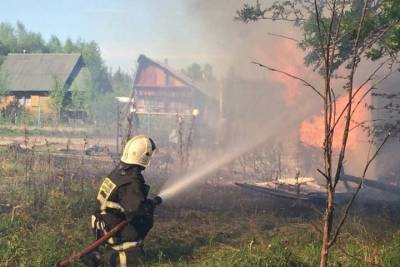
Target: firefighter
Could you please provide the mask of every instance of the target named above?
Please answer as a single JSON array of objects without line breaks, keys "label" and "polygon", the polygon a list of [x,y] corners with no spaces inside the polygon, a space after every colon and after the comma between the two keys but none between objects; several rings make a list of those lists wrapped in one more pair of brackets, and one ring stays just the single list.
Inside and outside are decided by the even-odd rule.
[{"label": "firefighter", "polygon": [[[149,164],[150,159],[156,147],[152,139],[144,135],[138,135],[129,140],[125,146],[120,163],[103,181],[100,187],[97,197],[97,201],[100,207],[92,217],[92,227],[98,238],[102,235],[124,220],[129,220],[128,224],[114,236],[107,241],[105,245],[101,248],[101,259],[103,266],[112,267],[117,266],[124,267],[137,266],[143,264],[144,256],[142,245],[143,241],[153,225],[153,215],[156,201],[148,198],[149,188],[141,174]],[[90,266],[100,266],[96,259],[100,258],[97,256],[85,261]]]}]

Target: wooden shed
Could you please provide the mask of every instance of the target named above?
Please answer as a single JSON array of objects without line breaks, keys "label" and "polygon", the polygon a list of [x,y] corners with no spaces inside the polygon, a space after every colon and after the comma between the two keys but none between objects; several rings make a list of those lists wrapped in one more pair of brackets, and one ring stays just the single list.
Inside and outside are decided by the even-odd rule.
[{"label": "wooden shed", "polygon": [[1,70],[6,79],[7,95],[0,97],[0,108],[4,108],[11,103],[16,103],[20,106],[34,113],[50,113],[49,96],[51,90],[54,85],[54,79],[58,79],[64,87],[68,90],[84,66],[83,60],[81,54],[9,54],[1,66]]}]

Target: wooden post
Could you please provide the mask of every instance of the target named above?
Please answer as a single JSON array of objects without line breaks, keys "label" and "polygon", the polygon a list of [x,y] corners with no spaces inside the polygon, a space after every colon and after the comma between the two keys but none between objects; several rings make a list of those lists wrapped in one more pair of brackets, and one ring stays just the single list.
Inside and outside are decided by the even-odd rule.
[{"label": "wooden post", "polygon": [[40,129],[41,125],[41,107],[40,100],[40,96],[38,96],[38,117],[37,124],[39,125],[37,125]]},{"label": "wooden post", "polygon": [[116,153],[119,154],[119,144],[120,128],[120,112],[119,101],[117,98],[117,128],[116,145]]}]

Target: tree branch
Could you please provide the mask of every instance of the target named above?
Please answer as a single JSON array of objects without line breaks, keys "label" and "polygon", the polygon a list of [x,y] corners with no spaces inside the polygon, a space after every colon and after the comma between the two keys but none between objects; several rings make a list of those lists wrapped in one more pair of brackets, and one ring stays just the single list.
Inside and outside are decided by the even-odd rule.
[{"label": "tree branch", "polygon": [[279,38],[287,39],[293,41],[297,43],[301,42],[300,41],[292,37],[279,34],[271,33],[269,31],[268,35],[276,37],[281,37]]},{"label": "tree branch", "polygon": [[[342,1],[341,11],[339,16],[336,30],[335,35],[333,39],[332,51],[331,55],[331,59],[329,65],[331,66],[333,65],[333,61],[335,57],[335,52],[337,44],[339,34],[341,26],[341,22],[344,14],[345,2],[346,1]],[[333,71],[331,68],[330,75],[332,75]]]},{"label": "tree branch", "polygon": [[353,116],[358,107],[366,96],[374,89],[376,89],[376,86],[380,83],[385,80],[394,73],[392,71],[390,72],[377,82],[372,85],[361,97],[357,103],[354,107],[352,112],[351,117]]},{"label": "tree branch", "polygon": [[327,181],[329,184],[331,182],[328,176],[327,177],[327,173],[326,175],[322,170],[318,169],[317,170]]},{"label": "tree branch", "polygon": [[378,30],[382,31],[378,34],[377,34],[375,38],[373,38],[368,42],[361,46],[359,55],[360,55],[368,49],[372,47],[375,43],[383,38],[385,34],[389,32],[392,28],[399,24],[400,20],[400,19],[396,19],[398,20],[394,20],[391,24],[389,24],[385,27]]},{"label": "tree branch", "polygon": [[358,27],[356,38],[354,42],[354,49],[352,62],[348,85],[349,85],[347,112],[347,116],[344,131],[343,130],[342,144],[338,159],[335,177],[334,180],[334,186],[335,188],[340,176],[343,165],[343,160],[345,155],[347,144],[351,119],[352,103],[353,99],[353,95],[354,77],[358,63],[358,53],[361,33],[362,27],[364,23],[367,11],[369,0],[365,0],[363,10],[362,8],[362,13]]},{"label": "tree branch", "polygon": [[263,17],[259,17],[258,19],[267,20],[277,21],[281,21],[294,22],[305,21],[305,19],[299,18],[292,19],[288,18],[281,18],[269,17],[261,16]]},{"label": "tree branch", "polygon": [[387,142],[391,135],[392,134],[388,133],[383,141],[374,154],[368,161],[364,169],[363,173],[362,178],[357,188],[348,204],[335,232],[331,241],[330,241],[328,246],[331,247],[336,241],[342,227],[348,215],[350,209],[353,204],[355,199],[359,192],[362,187],[363,182],[365,178],[365,176],[370,166],[370,165],[375,159],[376,158],[386,142]]},{"label": "tree branch", "polygon": [[324,59],[325,63],[327,62],[326,60],[326,56],[324,52],[325,51],[325,47],[322,36],[321,32],[320,17],[319,11],[318,7],[317,2],[318,1],[314,0],[314,6],[316,18],[317,24],[318,33],[318,37],[320,45],[321,52]]},{"label": "tree branch", "polygon": [[360,122],[358,122],[354,120],[351,121],[355,124],[357,124],[348,130],[350,131],[350,132],[354,130],[359,127],[366,125],[364,124],[380,121],[384,120],[382,119],[376,119],[372,120],[367,120]]},{"label": "tree branch", "polygon": [[260,67],[268,69],[269,71],[276,72],[283,74],[293,79],[301,81],[304,85],[309,87],[323,99],[324,99],[324,96],[311,84],[305,80],[299,77],[281,70],[276,69],[265,65],[258,62],[252,61],[251,63],[259,66]]},{"label": "tree branch", "polygon": [[[362,84],[357,88],[352,96],[352,99],[356,98],[355,97],[366,84],[371,81],[376,74],[390,59],[387,59],[376,68]],[[335,128],[339,122],[342,117],[349,106],[349,102],[348,102],[339,115],[334,123],[333,127],[332,127],[331,131],[334,131]],[[378,81],[381,82],[382,80]]]}]

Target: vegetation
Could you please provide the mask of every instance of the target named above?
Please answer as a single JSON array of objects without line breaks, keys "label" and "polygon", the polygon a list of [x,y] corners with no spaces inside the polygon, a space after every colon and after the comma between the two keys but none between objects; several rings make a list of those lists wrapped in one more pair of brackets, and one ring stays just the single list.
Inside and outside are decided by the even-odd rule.
[{"label": "vegetation", "polygon": [[201,65],[197,63],[193,63],[181,72],[185,74],[194,81],[200,82],[204,81],[208,82],[209,81],[215,81],[215,77],[214,75],[212,66],[209,64]]},{"label": "vegetation", "polygon": [[[326,177],[329,198],[327,207],[314,207],[305,203],[265,198],[261,196],[249,195],[234,186],[213,185],[215,177],[209,177],[209,182],[166,202],[157,209],[154,228],[145,242],[147,266],[316,266],[320,263],[319,255],[323,254],[322,265],[343,266],[400,266],[400,234],[398,223],[400,218],[399,203],[370,203],[365,206],[360,203],[356,213],[349,210],[352,203],[346,207],[334,205],[335,188],[340,176],[345,150],[345,144],[337,166],[332,169],[332,159],[336,159],[331,150],[335,121],[329,121],[324,146],[324,159],[326,164],[320,173]],[[95,207],[95,196],[101,179],[113,166],[112,158],[95,159],[85,156],[83,151],[87,146],[87,138],[82,138],[82,150],[63,155],[53,154],[53,146],[45,139],[45,145],[30,145],[26,129],[3,130],[11,134],[24,132],[24,147],[11,145],[0,149],[0,266],[54,266],[56,262],[94,240],[89,228],[90,215]],[[329,12],[321,12],[323,1],[314,10],[311,1],[295,1],[276,3],[268,9],[262,9],[260,5],[252,6],[246,5],[237,15],[246,22],[267,18],[268,12],[272,12],[271,19],[291,20],[306,32],[300,46],[309,52],[306,60],[320,72],[327,85],[320,90],[315,89],[323,99],[326,117],[334,117],[332,108],[335,100],[329,80],[341,64],[346,64],[353,73],[348,76],[352,79],[360,57],[357,42],[367,42],[379,34],[373,27],[368,32],[354,26],[367,8],[359,5],[364,1],[339,2],[353,4],[340,17],[336,7],[331,17],[323,17]],[[20,22],[16,27],[6,24],[0,24],[0,54],[5,55],[10,52],[58,52],[69,53],[80,52],[84,55],[90,74],[84,72],[72,87],[71,103],[65,103],[65,91],[55,77],[52,95],[54,108],[58,114],[65,105],[74,110],[84,110],[90,112],[94,123],[102,126],[102,132],[108,132],[115,120],[117,107],[115,96],[131,94],[132,78],[119,70],[113,74],[104,68],[97,43],[67,39],[64,43],[54,36],[46,43],[39,34],[27,31]],[[362,54],[371,59],[390,57],[396,53],[396,31],[390,31],[371,46],[365,49]],[[148,179],[153,188],[153,193],[157,193],[164,182],[170,159],[161,162],[153,161]],[[336,46],[329,42],[326,33],[317,37],[322,28],[312,22],[318,21],[327,25],[333,20],[331,34],[339,28],[338,17],[343,19],[344,31],[339,34],[350,37]],[[365,25],[379,27],[392,22],[391,16],[397,15],[390,10],[398,4],[395,0],[378,1],[384,4],[382,20],[374,20],[372,15],[365,17]],[[195,81],[213,80],[212,68],[193,64],[185,71]],[[348,121],[350,122],[353,84],[352,80],[347,83],[342,93],[349,93]],[[234,177],[235,169],[220,170],[224,177]],[[295,9],[297,3],[311,4],[311,9]],[[346,224],[339,218],[333,214],[345,214]],[[322,216],[326,228],[316,226]],[[86,136],[86,132],[77,130],[76,136]],[[180,155],[189,159],[188,153],[181,149]],[[333,61],[321,60],[324,56],[332,56]],[[343,135],[346,140],[349,129],[349,124]],[[307,16],[302,15],[301,10],[309,12]],[[161,123],[155,122],[157,127],[165,127]],[[339,222],[335,232],[333,222]],[[39,134],[44,135],[46,130],[39,130]],[[267,65],[259,65],[271,70]],[[65,151],[71,150],[67,144]],[[170,162],[178,162],[178,157]]]},{"label": "vegetation", "polygon": [[[7,54],[12,53],[81,53],[88,71],[84,72],[72,88],[72,99],[66,99],[64,94],[60,88],[59,81],[55,81],[52,96],[52,105],[58,115],[62,108],[74,111],[78,110],[87,112],[90,116],[99,122],[100,118],[94,115],[102,111],[99,109],[108,109],[107,105],[115,106],[115,100],[111,95],[126,96],[132,94],[132,75],[125,73],[119,69],[114,73],[107,69],[101,56],[100,49],[97,43],[93,41],[88,42],[81,39],[73,41],[69,38],[63,42],[56,36],[51,36],[47,43],[39,33],[32,32],[26,29],[22,23],[18,22],[16,26],[6,23],[0,23],[0,65]],[[0,73],[0,94],[5,93],[5,76]],[[104,103],[108,104],[99,108],[96,103]],[[65,99],[61,99],[63,95]],[[116,109],[113,109],[114,114]]]},{"label": "vegetation", "polygon": [[54,76],[52,77],[53,81],[53,85],[50,92],[50,104],[56,116],[57,120],[60,120],[61,113],[63,109],[65,106],[67,90],[64,85],[62,81],[57,77]]},{"label": "vegetation", "polygon": [[[165,203],[156,210],[155,226],[145,242],[146,262],[147,266],[315,266],[318,262],[320,231],[314,226],[318,218],[318,213],[307,205],[271,199],[250,195],[234,187],[217,187],[210,185],[201,185],[195,189]],[[20,151],[10,148],[1,150],[0,174],[0,266],[54,266],[56,262],[94,240],[89,228],[90,214],[95,208],[95,195],[102,177],[112,168],[112,164],[106,164],[79,157],[66,160],[46,153],[52,148],[47,145],[41,148]],[[392,205],[360,206],[360,212],[352,215],[344,230],[338,246],[333,249],[329,265],[342,266],[398,266],[400,259],[398,251],[400,244],[400,233],[396,223],[400,217],[397,202]],[[163,183],[157,173],[159,169],[157,161],[151,166],[156,175],[148,178],[153,187],[154,194]],[[75,266],[81,266],[78,262]]]},{"label": "vegetation", "polygon": [[0,71],[0,96],[5,95],[8,93],[7,82],[7,74],[2,71]]},{"label": "vegetation", "polygon": [[[352,198],[338,220],[334,222],[335,214],[335,201],[336,187],[342,176],[343,165],[346,156],[347,144],[354,115],[365,97],[370,95],[372,91],[397,68],[400,36],[400,1],[390,0],[376,1],[364,0],[342,1],[338,0],[326,1],[294,1],[275,2],[268,8],[262,8],[258,1],[255,6],[245,4],[242,10],[237,11],[237,18],[245,23],[265,19],[291,21],[300,28],[303,38],[298,43],[306,52],[305,62],[317,69],[321,77],[321,89],[293,73],[289,73],[276,67],[272,67],[256,62],[256,64],[270,71],[280,73],[295,80],[300,81],[320,97],[323,109],[324,121],[324,138],[322,146],[324,164],[317,170],[325,178],[327,191],[325,213],[322,218],[323,234],[321,241],[320,267],[328,266],[330,249],[334,246],[352,205],[362,185],[361,180]],[[376,150],[369,155],[361,177],[364,178],[370,165],[391,135],[390,131],[385,133],[382,142],[376,143]],[[373,67],[369,75],[361,77],[356,76],[360,63],[369,59],[373,60],[382,59],[380,63]],[[346,106],[342,109],[336,110],[337,100],[338,95],[343,95],[347,98]],[[339,150],[336,154],[333,149],[334,139],[341,144]],[[341,120],[344,124],[343,130],[336,126]],[[369,128],[374,128],[372,122],[357,122],[367,123]],[[357,84],[356,79],[362,80]]]},{"label": "vegetation", "polygon": [[[359,46],[359,61],[379,62],[379,60],[393,59],[389,63],[387,75],[397,71],[392,62],[396,62],[396,58],[400,50],[400,2],[395,0],[372,1],[354,0],[352,1],[329,1],[318,3],[318,12],[315,12],[314,1],[277,1],[267,8],[263,8],[259,2],[255,5],[245,4],[243,8],[237,12],[237,19],[248,23],[260,20],[287,21],[291,22],[302,31],[302,37],[298,42],[298,46],[306,52],[305,64],[312,67],[323,75],[325,70],[324,62],[320,56],[324,49],[319,40],[330,38],[335,48],[335,52],[331,62],[331,70],[333,78],[345,78],[339,67],[350,68],[349,61],[353,54],[354,42],[357,36],[357,29],[359,25],[359,20],[362,14],[365,2],[367,6],[367,13],[358,37]],[[373,126],[368,129],[373,136],[383,139],[388,131],[395,135],[400,133],[400,94],[397,89],[390,92],[371,92],[373,97],[380,98],[375,102],[383,104],[370,106],[370,110],[380,110],[381,114],[394,118],[390,120],[382,119],[374,121]],[[326,26],[330,24],[333,9],[335,9],[334,17],[335,21],[330,29]],[[381,81],[375,81],[373,91],[379,85]],[[320,25],[316,24],[318,16],[320,20]],[[340,37],[335,39],[334,34]],[[322,12],[329,10],[328,14]]]},{"label": "vegetation", "polygon": [[70,104],[69,105],[69,110],[90,112],[92,109],[92,103],[91,99],[95,98],[94,90],[91,78],[91,73],[85,68],[81,70],[79,76],[75,80],[71,86],[71,91],[72,91]]},{"label": "vegetation", "polygon": [[64,44],[55,36],[52,36],[47,43],[39,33],[28,31],[21,22],[17,22],[15,27],[7,23],[0,23],[0,57],[4,57],[9,53],[81,53],[85,62],[91,73],[95,91],[103,93],[112,90],[108,77],[108,73],[101,57],[100,50],[96,42],[86,42],[80,39],[74,42],[70,39],[67,39]]}]

